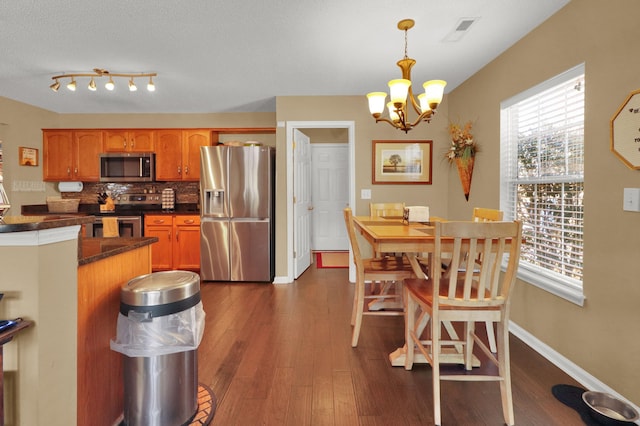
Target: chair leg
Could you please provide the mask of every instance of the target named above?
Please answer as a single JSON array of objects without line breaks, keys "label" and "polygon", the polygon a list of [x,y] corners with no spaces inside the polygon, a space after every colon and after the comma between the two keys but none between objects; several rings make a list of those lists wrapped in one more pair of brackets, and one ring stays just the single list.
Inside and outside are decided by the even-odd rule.
[{"label": "chair leg", "polygon": [[356,281],[354,288],[353,304],[352,309],[351,321],[351,325],[354,326],[355,324],[357,312],[358,295],[359,289],[359,285]]},{"label": "chair leg", "polygon": [[503,321],[499,321],[497,326],[498,338],[498,356],[499,366],[498,364],[499,374],[503,380],[500,381],[500,390],[501,394],[504,419],[507,425],[511,426],[515,424],[514,417],[510,369],[510,360],[509,339],[508,328]]},{"label": "chair leg", "polygon": [[464,357],[465,365],[465,369],[469,371],[472,370],[473,353],[474,341],[473,336],[475,332],[475,322],[471,321],[467,321],[464,326],[465,349]]},{"label": "chair leg", "polygon": [[413,365],[415,352],[415,343],[412,336],[412,332],[415,330],[416,314],[417,307],[418,305],[405,289],[405,292],[404,296],[406,301],[405,324],[405,348],[406,352],[405,357],[405,370],[411,370]]},{"label": "chair leg", "polygon": [[432,342],[431,346],[432,360],[431,364],[432,368],[434,408],[434,424],[439,426],[441,423],[440,389],[440,364],[439,360],[440,350],[440,335],[441,321],[436,317],[431,317],[431,334]]},{"label": "chair leg", "polygon": [[352,338],[352,347],[357,347],[362,321],[364,302],[364,291],[365,283],[358,280],[356,283],[356,287],[354,296],[355,302],[354,308],[355,320],[353,327]]},{"label": "chair leg", "polygon": [[494,332],[493,323],[489,321],[488,321],[484,324],[486,324],[486,330],[489,346],[491,352],[495,353],[497,352],[496,343],[496,338]]}]

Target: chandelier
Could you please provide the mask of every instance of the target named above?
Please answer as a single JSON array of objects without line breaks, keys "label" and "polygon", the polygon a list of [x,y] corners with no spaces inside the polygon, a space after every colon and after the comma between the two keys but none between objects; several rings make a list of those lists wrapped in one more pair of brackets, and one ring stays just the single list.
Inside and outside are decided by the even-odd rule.
[{"label": "chandelier", "polygon": [[[404,58],[396,62],[402,71],[402,78],[389,81],[390,101],[387,105],[389,118],[382,117],[385,107],[387,92],[372,92],[367,94],[370,112],[377,122],[384,121],[406,133],[423,121],[429,122],[437,107],[441,103],[446,80],[431,80],[423,83],[424,93],[418,95],[418,102],[414,97],[411,85],[411,69],[417,61],[407,56],[407,33],[416,23],[411,19],[404,19],[397,24],[397,28],[405,32],[405,45]],[[408,105],[409,101],[418,116],[412,123],[408,116]]]},{"label": "chandelier", "polygon": [[153,81],[153,77],[157,76],[157,73],[112,73],[106,69],[94,68],[93,72],[81,73],[70,73],[53,76],[54,83],[49,86],[56,93],[60,87],[59,79],[69,78],[70,82],[65,86],[71,91],[75,91],[77,86],[76,81],[76,77],[90,77],[90,80],[88,84],[88,89],[92,91],[97,91],[96,81],[94,80],[104,77],[109,79],[105,84],[105,88],[110,91],[114,91],[115,87],[114,77],[118,78],[127,78],[129,79],[128,83],[129,91],[136,91],[137,87],[134,81],[134,78],[149,78],[147,85],[147,90],[151,92],[155,91],[155,85]]}]

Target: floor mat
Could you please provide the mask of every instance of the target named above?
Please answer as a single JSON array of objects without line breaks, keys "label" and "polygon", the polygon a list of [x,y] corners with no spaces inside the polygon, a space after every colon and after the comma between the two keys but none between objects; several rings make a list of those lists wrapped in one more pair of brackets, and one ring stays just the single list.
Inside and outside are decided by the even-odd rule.
[{"label": "floor mat", "polygon": [[559,384],[552,387],[552,394],[561,402],[577,411],[586,426],[601,426],[601,424],[594,419],[589,412],[589,408],[582,399],[582,395],[586,390],[582,388],[575,386],[563,384]]},{"label": "floor mat", "polygon": [[349,260],[349,252],[316,252],[316,258],[317,268],[348,268]]}]

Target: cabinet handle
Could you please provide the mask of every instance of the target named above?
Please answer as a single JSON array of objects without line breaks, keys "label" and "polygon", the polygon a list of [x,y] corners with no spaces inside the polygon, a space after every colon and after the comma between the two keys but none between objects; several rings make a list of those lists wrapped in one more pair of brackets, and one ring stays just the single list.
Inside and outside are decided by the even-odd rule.
[{"label": "cabinet handle", "polygon": [[186,219],[188,220],[184,220],[184,224],[193,224],[195,221],[192,219]]},{"label": "cabinet handle", "polygon": [[189,167],[187,166],[185,166],[185,174],[187,174],[188,176],[189,172]]},{"label": "cabinet handle", "polygon": [[168,237],[168,240],[171,240],[171,231],[168,231],[168,235],[167,233]]},{"label": "cabinet handle", "polygon": [[179,241],[179,231],[176,231],[176,241]]},{"label": "cabinet handle", "polygon": [[180,176],[181,172],[181,166],[178,166],[178,173]]},{"label": "cabinet handle", "polygon": [[131,148],[134,148],[135,144],[135,142],[134,138],[132,138],[130,144]]},{"label": "cabinet handle", "polygon": [[164,220],[162,219],[155,219],[154,222],[156,224],[163,224],[164,222]]},{"label": "cabinet handle", "polygon": [[74,169],[74,173],[77,177],[78,172],[78,168],[76,166]]},{"label": "cabinet handle", "polygon": [[127,142],[126,137],[123,137],[123,146],[126,150],[127,144]]},{"label": "cabinet handle", "polygon": [[71,174],[71,170],[70,166],[68,166],[67,171],[67,175],[70,176]]}]

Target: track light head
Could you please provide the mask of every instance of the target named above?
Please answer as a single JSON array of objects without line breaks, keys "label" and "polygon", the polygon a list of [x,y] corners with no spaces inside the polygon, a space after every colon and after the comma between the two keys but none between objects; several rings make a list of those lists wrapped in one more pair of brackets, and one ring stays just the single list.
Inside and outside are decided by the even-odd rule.
[{"label": "track light head", "polygon": [[137,91],[137,87],[134,82],[133,78],[132,77],[129,81],[129,90],[132,91]]},{"label": "track light head", "polygon": [[54,83],[50,85],[50,89],[54,91],[55,92],[57,92],[60,86],[60,84],[58,80],[56,79]]},{"label": "track light head", "polygon": [[149,83],[147,85],[147,89],[148,91],[153,92],[155,91],[155,86],[152,79],[152,76],[150,76],[149,79]]},{"label": "track light head", "polygon": [[72,76],[71,83],[70,81],[67,85],[67,89],[71,91],[75,91],[76,89],[76,82],[74,78]]},{"label": "track light head", "polygon": [[110,75],[109,80],[105,85],[105,88],[110,91],[113,91],[115,87],[115,83],[113,81],[111,76]]},{"label": "track light head", "polygon": [[92,76],[88,86],[88,89],[92,91],[96,91],[97,88],[96,85],[95,81],[93,77]]}]

